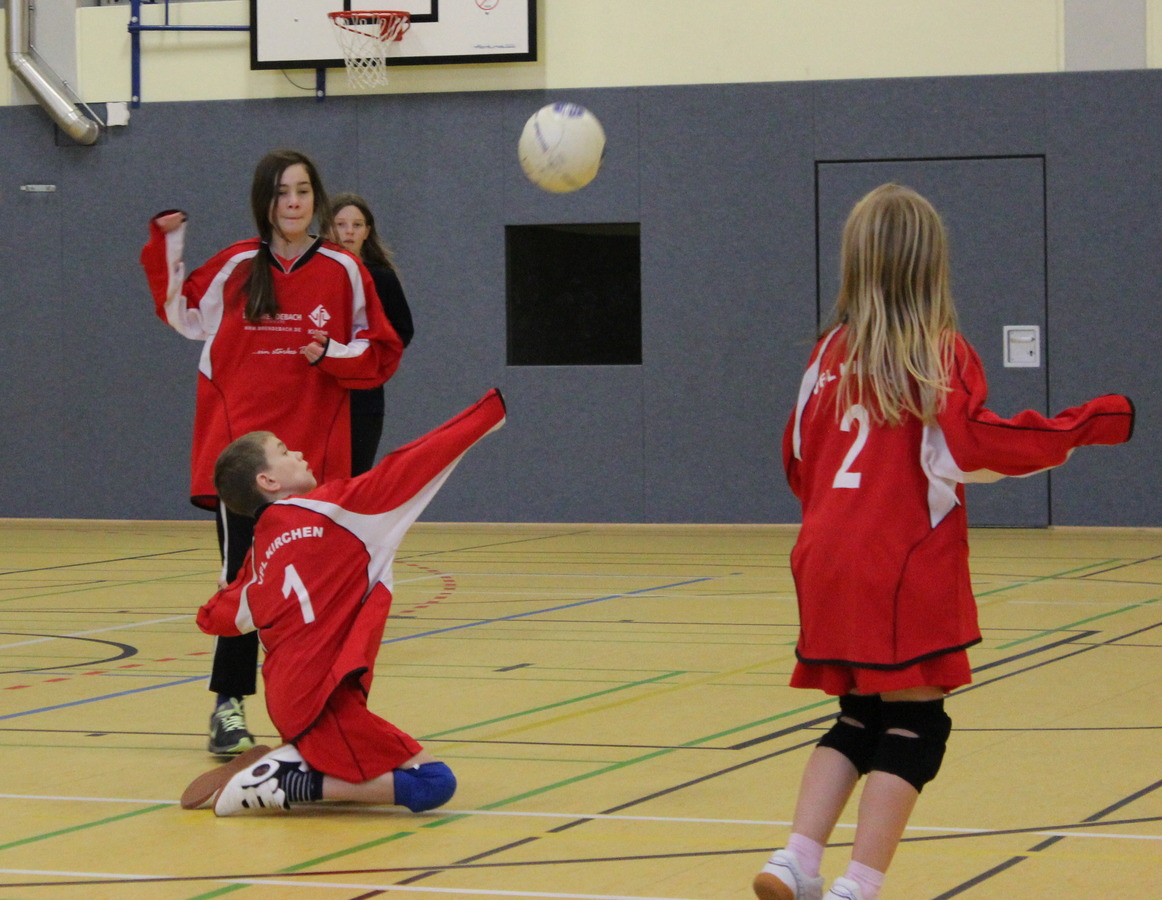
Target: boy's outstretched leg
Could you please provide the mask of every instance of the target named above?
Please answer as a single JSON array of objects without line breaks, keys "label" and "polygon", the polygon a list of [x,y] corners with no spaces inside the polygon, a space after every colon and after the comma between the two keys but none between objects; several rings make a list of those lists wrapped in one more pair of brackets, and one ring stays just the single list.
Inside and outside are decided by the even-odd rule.
[{"label": "boy's outstretched leg", "polygon": [[236,759],[200,776],[182,793],[182,807],[188,809],[213,807],[216,816],[228,816],[259,811],[286,811],[302,804],[328,800],[403,806],[413,812],[427,811],[444,805],[455,793],[457,782],[451,768],[424,750],[396,769],[364,782],[351,782],[325,775],[311,768],[293,745],[287,744],[273,750],[264,746],[247,751]]}]

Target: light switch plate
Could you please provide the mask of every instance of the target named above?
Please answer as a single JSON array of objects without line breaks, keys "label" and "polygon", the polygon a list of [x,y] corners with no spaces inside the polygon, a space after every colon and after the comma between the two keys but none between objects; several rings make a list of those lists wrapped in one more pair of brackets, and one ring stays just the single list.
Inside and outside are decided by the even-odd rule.
[{"label": "light switch plate", "polygon": [[1008,325],[1003,327],[1003,358],[1005,367],[1039,367],[1041,363],[1040,340],[1040,327],[1036,325]]}]

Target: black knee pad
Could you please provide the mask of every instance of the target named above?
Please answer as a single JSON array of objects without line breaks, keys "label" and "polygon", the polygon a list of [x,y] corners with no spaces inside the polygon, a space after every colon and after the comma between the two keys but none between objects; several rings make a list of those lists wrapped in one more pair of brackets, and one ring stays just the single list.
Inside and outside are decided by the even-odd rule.
[{"label": "black knee pad", "polygon": [[[840,711],[839,717],[830,730],[823,736],[818,745],[831,748],[841,753],[849,759],[861,775],[866,774],[871,768],[879,736],[882,729],[881,712],[883,705],[879,695],[863,695],[847,694],[839,699]],[[850,723],[859,722],[859,726]]]},{"label": "black knee pad", "polygon": [[[944,711],[942,699],[927,701],[884,702],[879,740],[871,765],[871,769],[896,775],[909,783],[919,792],[925,784],[934,779],[941,766],[951,728],[951,720]],[[916,737],[887,733],[891,729],[900,729],[916,735]]]}]

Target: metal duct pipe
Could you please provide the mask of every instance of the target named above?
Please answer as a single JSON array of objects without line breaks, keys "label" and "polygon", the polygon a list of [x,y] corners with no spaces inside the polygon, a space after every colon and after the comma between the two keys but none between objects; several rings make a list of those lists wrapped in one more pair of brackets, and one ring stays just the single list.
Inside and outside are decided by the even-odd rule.
[{"label": "metal duct pipe", "polygon": [[100,131],[99,124],[83,114],[70,96],[70,92],[53,70],[32,55],[28,14],[30,0],[6,0],[7,26],[7,56],[9,68],[17,75],[60,128],[79,144],[92,145],[97,141]]}]

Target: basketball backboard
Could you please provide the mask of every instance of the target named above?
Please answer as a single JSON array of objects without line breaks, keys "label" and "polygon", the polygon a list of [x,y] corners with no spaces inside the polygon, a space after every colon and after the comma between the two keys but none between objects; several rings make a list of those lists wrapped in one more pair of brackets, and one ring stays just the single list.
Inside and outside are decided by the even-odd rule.
[{"label": "basketball backboard", "polygon": [[251,69],[340,68],[345,64],[327,14],[338,10],[387,9],[409,12],[412,26],[389,58],[388,65],[422,65],[536,61],[535,0],[353,0],[251,0]]}]

